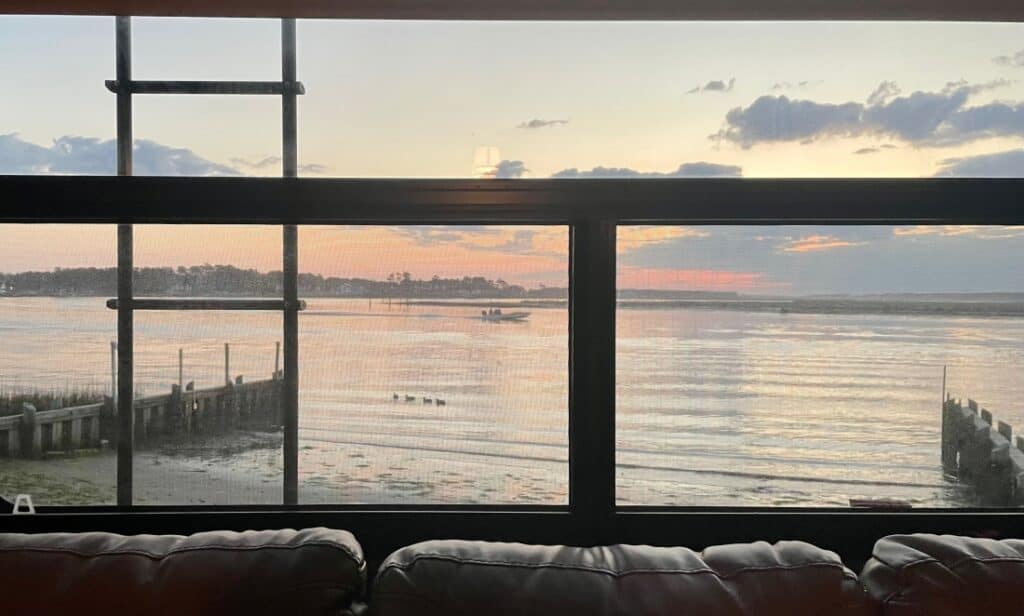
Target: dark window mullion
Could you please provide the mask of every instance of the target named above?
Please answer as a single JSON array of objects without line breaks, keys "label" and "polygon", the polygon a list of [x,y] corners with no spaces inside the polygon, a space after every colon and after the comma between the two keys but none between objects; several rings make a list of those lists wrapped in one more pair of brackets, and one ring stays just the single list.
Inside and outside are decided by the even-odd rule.
[{"label": "dark window mullion", "polygon": [[602,532],[607,529],[615,507],[615,420],[614,401],[615,366],[614,359],[615,331],[615,261],[616,243],[615,226],[611,221],[588,222],[572,225],[570,235],[570,398],[569,421],[569,499],[570,511],[584,527],[584,531],[598,541]]},{"label": "dark window mullion", "polygon": [[[296,505],[298,501],[298,312],[300,308],[297,289],[298,257],[297,227],[293,224],[285,224],[283,228],[283,297],[285,305],[283,313],[283,344],[284,367],[282,397],[282,406],[284,410],[283,471],[283,501],[285,505]],[[282,96],[282,146],[283,176],[287,178],[297,177],[297,105],[295,89],[288,89]],[[297,82],[296,51],[296,24],[295,19],[282,19],[281,45],[282,61],[282,81],[287,84]]]},{"label": "dark window mullion", "polygon": [[[133,311],[132,307],[133,291],[133,228],[131,224],[118,224],[118,267],[117,290],[118,303],[117,314],[118,327],[117,396],[116,406],[118,433],[117,462],[117,506],[131,506],[133,499],[133,421],[134,417],[133,402]],[[117,122],[117,171],[119,176],[131,176],[133,171],[133,159],[132,100],[130,92],[124,91],[117,94],[116,112]],[[129,17],[116,17],[116,77],[123,83],[131,82],[131,23]]]}]

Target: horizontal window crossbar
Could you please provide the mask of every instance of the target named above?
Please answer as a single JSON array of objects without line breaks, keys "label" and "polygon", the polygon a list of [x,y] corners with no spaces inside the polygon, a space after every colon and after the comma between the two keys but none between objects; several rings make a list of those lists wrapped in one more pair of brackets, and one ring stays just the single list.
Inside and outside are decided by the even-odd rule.
[{"label": "horizontal window crossbar", "polygon": [[303,82],[259,81],[145,81],[133,80],[124,85],[116,80],[106,80],[105,85],[110,92],[136,94],[196,94],[219,95],[278,95],[289,94],[302,95],[306,93]]},{"label": "horizontal window crossbar", "polygon": [[6,0],[3,11],[11,13],[44,14],[80,14],[233,17],[273,17],[369,19],[526,20],[910,20],[1023,20],[1024,10],[1021,4],[1004,0],[836,0],[826,2],[815,0],[688,0],[684,2],[677,0],[515,0],[511,1],[485,0],[391,0],[387,2],[376,0],[305,0],[299,3],[292,0],[225,0],[202,2],[179,0]]},{"label": "horizontal window crossbar", "polygon": [[[192,298],[144,298],[131,300],[128,309],[157,311],[162,310],[216,310],[239,311],[282,311],[289,308],[288,301],[281,299],[236,299]],[[108,299],[106,303],[107,308],[117,310],[120,304],[118,299]],[[306,308],[305,300],[299,300],[295,309],[300,311]]]},{"label": "horizontal window crossbar", "polygon": [[0,191],[6,203],[0,214],[2,222],[320,224],[567,224],[596,221],[624,224],[1024,224],[1024,179],[883,179],[767,180],[763,179],[571,180],[362,180],[286,178],[170,178],[146,177],[0,176]]}]

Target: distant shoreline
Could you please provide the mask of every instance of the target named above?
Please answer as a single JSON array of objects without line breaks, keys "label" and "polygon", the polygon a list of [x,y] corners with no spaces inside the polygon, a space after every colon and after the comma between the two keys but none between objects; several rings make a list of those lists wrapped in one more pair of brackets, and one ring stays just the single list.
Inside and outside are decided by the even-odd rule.
[{"label": "distant shoreline", "polygon": [[[618,299],[617,308],[639,310],[681,309],[793,314],[854,314],[932,316],[960,316],[1014,318],[1024,318],[1024,303],[1007,302],[923,301],[860,299],[810,298],[740,298],[734,299]],[[453,299],[451,300],[408,300],[408,305],[429,306],[456,306],[483,309],[494,306],[538,309],[567,307],[567,300],[521,300]]]},{"label": "distant shoreline", "polygon": [[[666,309],[707,310],[787,314],[886,315],[998,318],[1024,318],[1024,301],[971,301],[967,299],[957,299],[955,295],[925,299],[887,299],[877,296],[859,297],[807,297],[797,298],[742,296],[737,295],[729,298],[716,297],[700,298],[619,298],[617,308],[636,310],[662,310]],[[485,309],[496,306],[529,309],[555,309],[568,307],[568,299],[554,299],[493,297],[411,298],[390,298],[350,296],[331,296],[310,294],[303,296],[309,299],[357,300],[415,306],[458,307]],[[107,295],[27,295],[0,295],[0,300],[36,298],[66,299],[81,298],[107,298]],[[239,297],[235,295],[204,296],[205,297]],[[166,295],[158,297],[188,297],[175,295]]]}]

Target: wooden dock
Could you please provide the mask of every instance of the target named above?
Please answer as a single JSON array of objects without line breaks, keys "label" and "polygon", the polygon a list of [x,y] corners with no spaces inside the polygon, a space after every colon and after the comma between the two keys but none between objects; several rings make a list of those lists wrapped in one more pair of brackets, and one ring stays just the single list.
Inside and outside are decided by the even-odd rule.
[{"label": "wooden dock", "polygon": [[948,397],[942,406],[942,430],[941,457],[944,470],[974,487],[981,505],[990,506],[1024,506],[1024,438],[1013,436],[1013,428],[1005,422],[996,420],[990,411],[982,408],[973,400],[968,399],[966,407],[961,401]]},{"label": "wooden dock", "polygon": [[[135,399],[134,404],[134,442],[140,446],[157,443],[163,438],[221,433],[237,429],[268,430],[283,425],[281,399],[282,375],[278,370],[270,379],[245,383],[241,376],[223,386],[199,390],[181,390],[178,385],[172,385],[171,393]],[[105,441],[112,446],[117,442],[116,406],[108,396],[103,402],[72,407],[38,411],[30,404],[24,404],[22,414],[0,417],[0,458],[24,457],[29,458],[43,457],[50,453],[99,448]]]}]

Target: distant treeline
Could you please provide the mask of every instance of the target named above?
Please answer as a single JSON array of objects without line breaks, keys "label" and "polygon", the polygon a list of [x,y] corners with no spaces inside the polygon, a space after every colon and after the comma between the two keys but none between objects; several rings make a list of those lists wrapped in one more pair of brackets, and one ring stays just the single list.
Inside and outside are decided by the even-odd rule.
[{"label": "distant treeline", "polygon": [[[561,287],[547,287],[529,288],[480,276],[456,278],[413,279],[408,272],[395,272],[382,281],[359,278],[325,277],[317,274],[301,273],[298,279],[299,294],[309,297],[407,298],[453,297],[464,298],[480,297],[497,298],[566,298],[568,289]],[[265,272],[226,265],[203,265],[186,267],[135,268],[133,291],[136,296],[171,296],[216,297],[220,296],[279,297],[282,293],[282,271]],[[0,294],[24,296],[115,296],[117,289],[116,268],[58,268],[53,271],[0,274]]]}]

